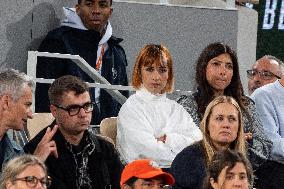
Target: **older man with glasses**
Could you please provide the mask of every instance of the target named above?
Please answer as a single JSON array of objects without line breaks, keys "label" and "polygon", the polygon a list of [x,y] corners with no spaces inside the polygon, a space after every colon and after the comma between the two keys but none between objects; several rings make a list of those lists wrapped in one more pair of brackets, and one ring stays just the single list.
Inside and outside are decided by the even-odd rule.
[{"label": "older man with glasses", "polygon": [[26,152],[33,152],[36,146],[46,131],[51,129],[49,127],[53,128],[55,124],[58,125],[58,129],[53,138],[56,144],[58,157],[53,156],[49,156],[46,161],[46,164],[50,175],[53,179],[51,189],[59,188],[62,189],[104,189],[108,188],[119,189],[119,184],[120,174],[122,170],[122,166],[113,145],[105,140],[95,135],[88,130],[92,116],[92,112],[94,107],[90,97],[88,85],[80,79],[74,76],[67,75],[56,79],[51,86],[48,92],[50,103],[50,110],[56,121],[47,128],[43,129],[38,135],[27,144],[24,148]]},{"label": "older man with glasses", "polygon": [[258,60],[257,60],[255,64],[253,64],[250,70],[247,70],[247,77],[249,78],[248,85],[248,90],[250,96],[255,90],[256,89],[270,83],[272,83],[278,79],[282,78],[281,77],[284,73],[284,65],[282,61],[275,57],[270,55],[266,55],[264,56]]},{"label": "older man with glasses", "polygon": [[280,178],[280,182],[270,183],[269,188],[271,189],[275,188],[280,189],[284,188],[284,112],[283,114],[284,106],[284,75],[282,75],[282,78],[277,80],[274,82],[266,85],[255,90],[251,97],[254,101],[256,106],[257,112],[261,120],[265,132],[267,136],[273,143],[272,150],[270,155],[271,161],[269,162],[278,162],[271,164],[270,169],[269,169],[272,174],[262,177],[269,181],[272,175],[276,175]]}]

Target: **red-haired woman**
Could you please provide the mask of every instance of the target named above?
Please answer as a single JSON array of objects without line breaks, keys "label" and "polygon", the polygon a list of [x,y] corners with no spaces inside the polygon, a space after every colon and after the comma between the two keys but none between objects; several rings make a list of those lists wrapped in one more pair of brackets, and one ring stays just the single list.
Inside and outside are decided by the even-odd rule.
[{"label": "red-haired woman", "polygon": [[203,138],[200,130],[193,122],[191,117],[182,106],[166,97],[166,93],[172,91],[173,87],[173,61],[170,52],[165,46],[151,44],[145,46],[140,52],[135,63],[132,80],[132,84],[137,90],[135,94],[130,97],[122,107],[119,113],[118,120],[117,143],[117,147],[122,159],[127,163],[137,159],[147,158],[155,161],[163,168],[169,168],[174,158],[182,149]]}]

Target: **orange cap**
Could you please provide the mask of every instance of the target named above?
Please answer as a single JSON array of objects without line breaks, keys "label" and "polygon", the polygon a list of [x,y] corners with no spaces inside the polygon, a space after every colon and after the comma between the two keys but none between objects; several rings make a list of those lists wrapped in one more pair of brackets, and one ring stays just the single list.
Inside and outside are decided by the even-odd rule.
[{"label": "orange cap", "polygon": [[140,179],[150,179],[156,177],[161,177],[166,182],[165,184],[169,185],[173,185],[175,181],[172,175],[163,171],[161,168],[159,168],[157,163],[151,160],[147,159],[143,159],[139,160],[136,160],[126,165],[122,173],[121,178],[120,185],[122,186],[128,180],[133,177],[136,177]]}]

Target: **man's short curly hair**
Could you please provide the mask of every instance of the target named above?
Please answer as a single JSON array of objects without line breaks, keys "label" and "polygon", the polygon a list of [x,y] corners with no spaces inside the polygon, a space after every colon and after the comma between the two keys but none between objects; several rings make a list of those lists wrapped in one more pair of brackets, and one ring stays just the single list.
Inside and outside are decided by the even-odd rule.
[{"label": "man's short curly hair", "polygon": [[54,104],[57,105],[61,103],[63,94],[71,91],[75,92],[75,95],[79,95],[84,93],[85,92],[89,92],[89,86],[83,81],[77,77],[69,75],[65,75],[55,80],[51,85],[48,91],[49,101],[50,99],[50,104]]},{"label": "man's short curly hair", "polygon": [[[78,0],[78,4],[81,4],[82,0]],[[110,6],[112,6],[112,0],[110,0]]]}]

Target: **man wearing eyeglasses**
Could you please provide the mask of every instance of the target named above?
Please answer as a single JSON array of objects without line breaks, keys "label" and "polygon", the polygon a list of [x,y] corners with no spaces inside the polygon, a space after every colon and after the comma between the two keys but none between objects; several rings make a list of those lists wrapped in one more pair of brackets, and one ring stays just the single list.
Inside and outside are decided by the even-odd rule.
[{"label": "man wearing eyeglasses", "polygon": [[[277,80],[274,82],[266,85],[258,89],[253,93],[251,97],[255,102],[257,111],[261,120],[265,131],[268,137],[273,143],[271,155],[272,160],[274,160],[283,164],[284,164],[284,77],[282,74],[282,78]],[[282,184],[281,188],[284,187]]]},{"label": "man wearing eyeglasses", "polygon": [[275,57],[270,55],[266,55],[264,56],[258,60],[257,60],[255,64],[253,64],[250,70],[247,70],[247,77],[249,78],[248,85],[248,90],[250,96],[255,90],[256,89],[270,83],[272,83],[278,79],[280,79],[284,72],[284,65],[282,61]]},{"label": "man wearing eyeglasses", "polygon": [[[94,107],[90,97],[88,85],[80,79],[74,76],[67,75],[56,79],[51,86],[48,92],[49,99],[51,104],[50,109],[52,114],[55,118],[58,129],[53,138],[56,144],[57,148],[58,157],[50,156],[47,158],[46,163],[49,173],[53,180],[51,187],[51,189],[95,189],[104,189],[108,188],[119,189],[119,180],[122,167],[118,156],[112,144],[97,136],[88,130],[92,116],[92,112]],[[32,152],[47,129],[44,129],[24,147],[25,151]],[[50,126],[52,128],[55,123]]]}]

